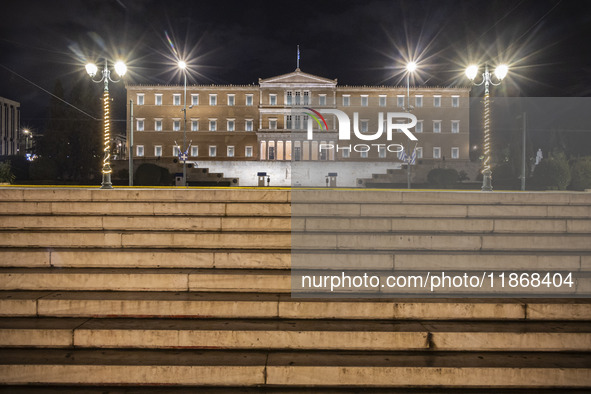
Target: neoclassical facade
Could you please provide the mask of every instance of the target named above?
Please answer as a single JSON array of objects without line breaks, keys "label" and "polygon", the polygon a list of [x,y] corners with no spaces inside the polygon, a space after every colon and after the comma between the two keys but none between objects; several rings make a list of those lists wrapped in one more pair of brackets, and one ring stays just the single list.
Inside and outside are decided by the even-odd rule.
[{"label": "neoclassical facade", "polygon": [[0,97],[0,156],[16,155],[19,150],[20,132],[20,103],[15,101]]},{"label": "neoclassical facade", "polygon": [[[400,153],[389,147],[389,143],[402,145],[408,153],[416,149],[417,158],[422,164],[443,161],[449,163],[469,161],[469,88],[413,87],[379,86],[339,86],[337,80],[308,74],[297,69],[290,73],[260,80],[258,85],[191,85],[187,87],[187,109],[186,124],[183,117],[184,91],[183,86],[127,85],[127,98],[133,101],[134,121],[134,156],[138,158],[172,158],[178,156],[183,144],[183,131],[186,126],[187,144],[186,149],[190,161],[370,161],[399,161]],[[348,141],[338,141],[338,121],[334,115],[310,118],[316,111],[321,113],[323,109],[337,109],[347,114],[362,135],[374,135],[379,128],[381,118],[385,130],[387,113],[413,113],[419,122],[411,130],[418,140],[412,142],[402,133],[395,133],[389,141],[385,133],[378,139],[370,143],[355,137]],[[313,129],[312,139],[307,132],[309,121]],[[406,122],[397,118],[394,122]]]}]

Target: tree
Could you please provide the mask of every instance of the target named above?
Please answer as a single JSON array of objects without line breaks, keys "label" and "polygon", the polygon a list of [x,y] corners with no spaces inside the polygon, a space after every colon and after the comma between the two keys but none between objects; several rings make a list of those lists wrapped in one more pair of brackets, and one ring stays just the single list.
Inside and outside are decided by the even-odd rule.
[{"label": "tree", "polygon": [[450,188],[458,182],[459,178],[458,172],[454,169],[448,168],[435,168],[430,171],[427,176],[428,182],[431,185],[437,188]]},{"label": "tree", "polygon": [[569,165],[564,153],[554,153],[550,158],[542,160],[536,167],[532,179],[535,188],[545,190],[565,190],[570,183],[571,177]]},{"label": "tree", "polygon": [[573,162],[571,169],[571,181],[570,188],[574,190],[580,190],[591,189],[591,156],[587,156],[578,159]]}]

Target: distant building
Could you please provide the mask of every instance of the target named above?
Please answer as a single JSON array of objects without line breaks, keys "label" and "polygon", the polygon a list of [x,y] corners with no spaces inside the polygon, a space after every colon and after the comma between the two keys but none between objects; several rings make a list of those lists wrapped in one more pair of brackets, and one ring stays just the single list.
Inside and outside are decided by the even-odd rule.
[{"label": "distant building", "polygon": [[[309,74],[297,69],[291,73],[259,80],[258,85],[187,85],[187,144],[192,143],[187,153],[190,160],[207,167],[207,162],[300,162],[328,161],[351,162],[396,162],[400,169],[399,153],[386,149],[387,142],[402,144],[409,155],[416,148],[416,162],[430,166],[445,162],[449,165],[469,161],[469,88],[411,87],[408,97],[406,87],[394,86],[338,86],[336,79],[329,79]],[[127,85],[127,99],[134,102],[134,156],[139,159],[171,159],[178,156],[183,143],[183,86]],[[358,129],[361,134],[373,135],[378,130],[379,113],[409,111],[417,117],[419,123],[411,130],[418,140],[415,144],[399,132],[391,141],[386,141],[386,134],[371,143],[355,138],[350,141],[351,147],[338,140],[338,123],[335,115],[325,115],[326,126],[308,118],[308,109],[340,109],[354,121],[354,113],[358,114]],[[314,137],[308,140],[307,129],[309,120],[313,123]],[[357,149],[359,144],[377,144],[368,151]],[[230,178],[240,175],[224,174]],[[262,163],[257,168],[266,169]]]},{"label": "distant building", "polygon": [[19,151],[20,131],[20,103],[1,97],[0,98],[0,156],[16,155]]}]

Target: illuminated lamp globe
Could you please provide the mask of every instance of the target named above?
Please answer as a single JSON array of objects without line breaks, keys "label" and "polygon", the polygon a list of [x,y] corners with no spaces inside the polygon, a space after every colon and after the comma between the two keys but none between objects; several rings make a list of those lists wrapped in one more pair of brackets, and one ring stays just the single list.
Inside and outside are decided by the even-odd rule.
[{"label": "illuminated lamp globe", "polygon": [[121,61],[117,61],[114,66],[115,70],[119,76],[123,77],[126,73],[127,72],[127,68],[125,64]]},{"label": "illuminated lamp globe", "polygon": [[465,72],[467,77],[471,80],[473,80],[475,79],[478,72],[478,66],[474,65],[470,65],[466,70]]},{"label": "illuminated lamp globe", "polygon": [[495,76],[500,80],[504,79],[508,72],[508,67],[506,64],[502,64],[498,66],[497,66],[495,70]]},{"label": "illuminated lamp globe", "polygon": [[417,65],[416,62],[409,62],[408,64],[407,62],[406,69],[407,71],[412,73],[413,72],[417,69]]},{"label": "illuminated lamp globe", "polygon": [[86,64],[85,68],[88,74],[91,78],[95,76],[98,70],[97,66],[96,65],[92,63],[87,63],[89,64]]},{"label": "illuminated lamp globe", "polygon": [[178,63],[178,67],[183,70],[186,69],[186,65],[187,66],[185,62],[183,61],[179,61]]}]

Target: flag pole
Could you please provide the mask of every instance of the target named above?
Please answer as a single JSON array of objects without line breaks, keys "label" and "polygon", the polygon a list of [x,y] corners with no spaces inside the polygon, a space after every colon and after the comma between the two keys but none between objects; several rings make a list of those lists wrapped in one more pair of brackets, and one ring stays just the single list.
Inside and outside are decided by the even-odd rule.
[{"label": "flag pole", "polygon": [[297,45],[297,67],[298,71],[300,67],[300,52],[299,45]]}]

